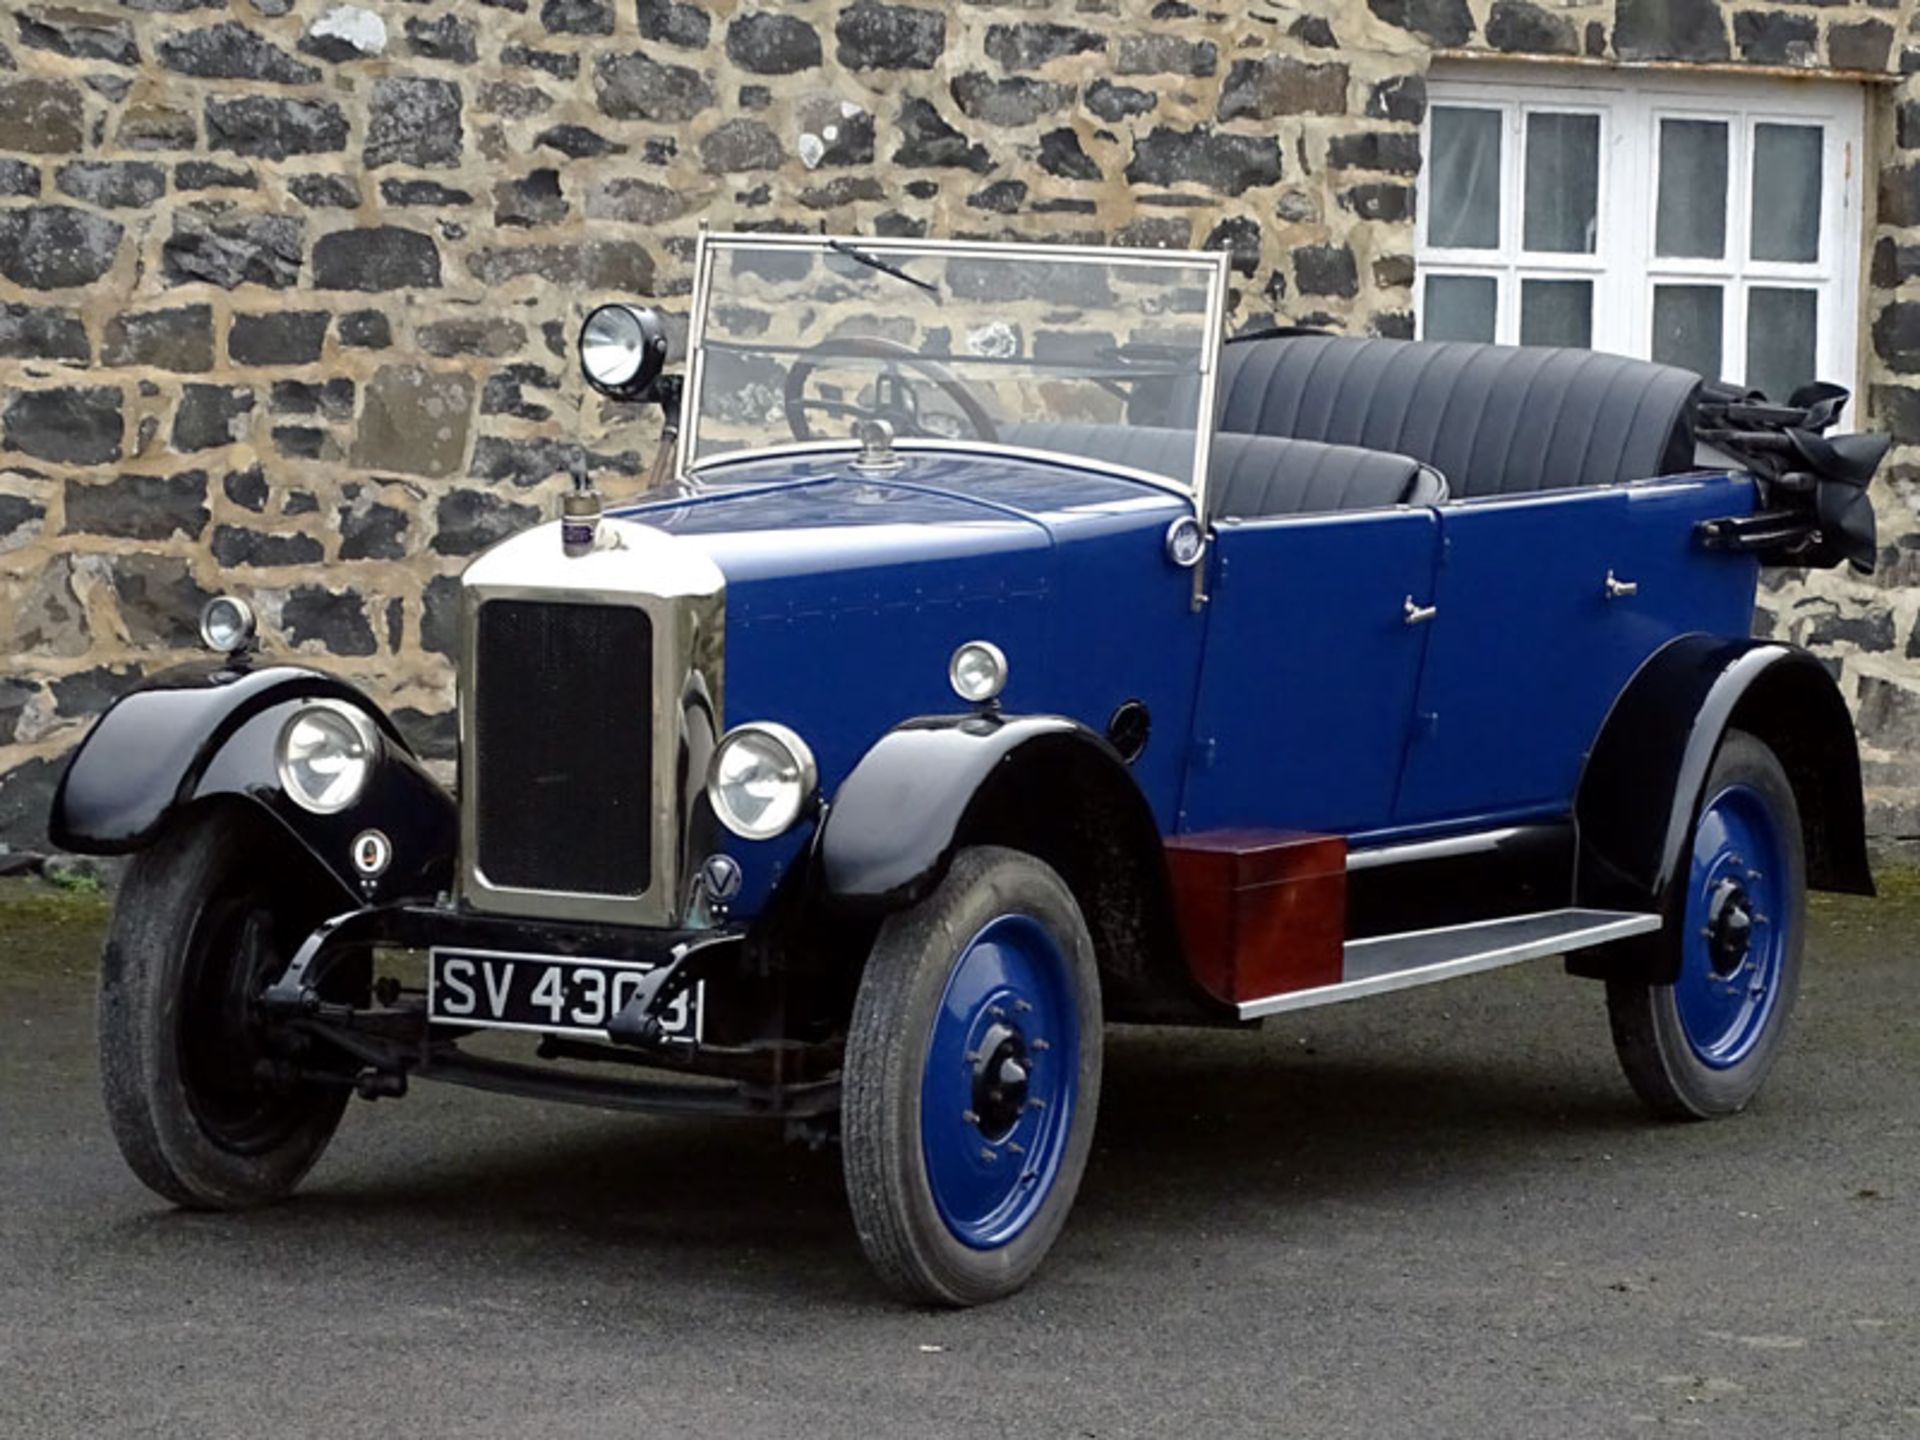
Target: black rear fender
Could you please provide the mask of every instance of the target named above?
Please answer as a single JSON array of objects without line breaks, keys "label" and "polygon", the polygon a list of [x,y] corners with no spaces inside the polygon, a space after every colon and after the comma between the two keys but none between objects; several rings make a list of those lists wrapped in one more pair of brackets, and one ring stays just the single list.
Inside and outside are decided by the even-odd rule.
[{"label": "black rear fender", "polygon": [[[1692,635],[1673,640],[1645,663],[1616,702],[1586,764],[1575,805],[1579,836],[1578,904],[1669,913],[1686,881],[1689,837],[1720,742],[1730,728],[1751,733],[1775,751],[1792,783],[1805,834],[1808,883],[1815,889],[1871,895],[1873,882],[1866,846],[1860,763],[1851,714],[1832,676],[1817,659],[1796,647],[1765,641]],[[1650,958],[1672,947],[1629,943],[1592,952],[1579,966],[1585,974],[1632,951],[1660,970],[1671,964]]]},{"label": "black rear fender", "polygon": [[1024,851],[1050,864],[1075,893],[1100,955],[1108,1014],[1125,1018],[1205,1020],[1219,1010],[1192,983],[1180,948],[1159,827],[1124,762],[1108,742],[1076,721],[1058,716],[1003,717],[977,714],[910,720],[886,734],[848,775],[831,802],[816,849],[818,893],[827,906],[842,913],[876,916],[904,908],[930,893],[943,879],[954,855],[968,845],[995,844]]},{"label": "black rear fender", "polygon": [[[457,835],[456,809],[450,796],[424,769],[388,716],[357,687],[337,677],[295,665],[239,670],[208,660],[165,671],[112,705],[71,755],[53,800],[49,829],[54,844],[79,853],[122,854],[145,848],[185,809],[221,796],[238,797],[258,807],[298,842],[341,887],[343,898],[362,904],[437,893],[451,885]],[[280,730],[300,705],[317,698],[337,699],[361,708],[379,727],[384,751],[364,794],[343,812],[316,815],[292,802],[279,783],[275,753]],[[377,877],[363,877],[353,864],[354,838],[373,828],[390,840],[392,861]]]}]

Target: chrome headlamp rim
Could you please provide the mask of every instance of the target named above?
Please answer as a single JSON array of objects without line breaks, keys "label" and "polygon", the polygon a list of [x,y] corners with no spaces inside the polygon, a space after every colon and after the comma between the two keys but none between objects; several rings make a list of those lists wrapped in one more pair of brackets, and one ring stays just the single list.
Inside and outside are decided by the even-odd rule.
[{"label": "chrome headlamp rim", "polygon": [[[326,815],[340,813],[358,802],[365,793],[381,754],[381,739],[378,727],[363,709],[340,700],[320,698],[301,705],[282,725],[274,747],[276,777],[284,794],[299,807],[313,814]],[[351,789],[337,799],[314,798],[295,779],[288,743],[296,726],[317,712],[325,712],[342,720],[352,732],[362,754],[360,776]]]},{"label": "chrome headlamp rim", "polygon": [[[705,789],[710,808],[720,824],[737,837],[747,840],[768,840],[785,833],[801,820],[818,791],[819,773],[815,755],[802,737],[792,729],[776,722],[748,722],[727,730],[716,746],[709,762]],[[787,753],[786,774],[781,777],[792,795],[769,814],[774,818],[753,822],[744,821],[725,804],[720,779],[722,766],[731,749],[750,738],[766,740]]]},{"label": "chrome headlamp rim", "polygon": [[[949,683],[957,697],[972,704],[987,704],[997,699],[1004,690],[1009,676],[1009,665],[1004,651],[990,640],[977,639],[964,642],[955,649],[949,659],[948,670]],[[977,685],[969,686],[962,681],[963,663],[974,656],[985,661],[988,683],[985,688]]]},{"label": "chrome headlamp rim", "polygon": [[[201,609],[198,626],[201,639],[211,650],[223,654],[232,654],[244,650],[256,638],[258,622],[256,613],[248,601],[237,595],[223,593],[210,598]],[[218,638],[220,631],[216,628],[215,617],[224,607],[235,611],[236,638],[225,644]]]},{"label": "chrome headlamp rim", "polygon": [[[581,374],[594,389],[612,398],[626,399],[636,396],[647,384],[665,358],[666,339],[644,310],[630,303],[615,301],[597,306],[585,316],[575,342]],[[616,363],[597,367],[592,360],[597,351]]]}]

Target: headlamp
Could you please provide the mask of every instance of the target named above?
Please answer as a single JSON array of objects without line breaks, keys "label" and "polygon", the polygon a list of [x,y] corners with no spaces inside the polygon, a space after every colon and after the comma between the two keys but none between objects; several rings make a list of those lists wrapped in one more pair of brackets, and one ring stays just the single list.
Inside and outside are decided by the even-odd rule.
[{"label": "headlamp", "polygon": [[665,364],[668,342],[663,324],[653,310],[622,303],[599,306],[588,315],[579,335],[580,364],[587,380],[599,391],[616,399],[635,399],[651,384]]},{"label": "headlamp", "polygon": [[208,601],[201,611],[199,630],[203,641],[213,650],[227,654],[242,650],[254,640],[257,624],[254,612],[249,604],[238,596],[220,595]]},{"label": "headlamp", "polygon": [[360,709],[336,700],[316,700],[294,713],[282,728],[276,748],[277,773],[283,790],[297,805],[316,814],[333,814],[350,806],[361,796],[379,755],[380,735],[370,718]]},{"label": "headlamp", "polygon": [[746,840],[764,840],[785,832],[798,820],[818,785],[818,770],[812,751],[794,731],[774,723],[756,723],[738,726],[722,737],[709,766],[707,793],[714,814],[728,830]]},{"label": "headlamp", "polygon": [[999,647],[988,641],[977,640],[964,643],[955,650],[949,662],[949,681],[956,694],[962,699],[974,704],[985,704],[997,698],[1004,688],[1008,677],[1008,662]]}]

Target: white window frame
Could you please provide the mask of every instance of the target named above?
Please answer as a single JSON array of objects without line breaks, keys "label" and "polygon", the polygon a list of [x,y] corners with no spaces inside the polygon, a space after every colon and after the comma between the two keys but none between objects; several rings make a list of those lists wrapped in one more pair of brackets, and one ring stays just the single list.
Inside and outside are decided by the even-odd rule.
[{"label": "white window frame", "polygon": [[[1428,119],[1422,130],[1423,153],[1430,153],[1432,111],[1441,105],[1497,110],[1503,113],[1500,250],[1439,249],[1427,241],[1428,203],[1420,206],[1416,255],[1415,325],[1424,324],[1427,279],[1431,274],[1492,277],[1497,287],[1496,341],[1519,343],[1520,283],[1529,278],[1591,278],[1594,282],[1592,348],[1645,358],[1651,354],[1655,284],[1711,281],[1723,286],[1722,363],[1727,379],[1740,380],[1746,364],[1748,289],[1770,283],[1817,291],[1816,371],[1820,379],[1858,388],[1862,255],[1864,87],[1852,82],[1602,70],[1573,67],[1456,64],[1436,66],[1429,82]],[[1525,116],[1537,110],[1601,114],[1596,250],[1592,255],[1522,252]],[[1654,256],[1659,119],[1668,117],[1717,121],[1730,126],[1725,255],[1718,260]],[[1758,123],[1775,122],[1823,127],[1821,234],[1817,261],[1807,264],[1749,260],[1751,173],[1747,163]]]}]

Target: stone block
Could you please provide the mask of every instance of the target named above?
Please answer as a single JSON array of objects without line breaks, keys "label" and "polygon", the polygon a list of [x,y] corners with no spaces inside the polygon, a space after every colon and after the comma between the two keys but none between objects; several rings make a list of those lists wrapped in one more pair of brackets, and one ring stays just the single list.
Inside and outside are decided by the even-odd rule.
[{"label": "stone block", "polygon": [[62,289],[90,285],[102,278],[116,263],[126,230],[121,224],[83,210],[59,204],[44,204],[0,211],[0,275],[22,287],[39,290]]},{"label": "stone block", "polygon": [[101,484],[69,479],[65,486],[64,504],[66,531],[129,539],[160,541],[177,536],[198,540],[211,517],[207,504],[207,473],[203,470],[191,470],[172,475],[122,474]]},{"label": "stone block", "polygon": [[116,386],[76,386],[17,391],[0,414],[0,429],[5,449],[53,462],[80,465],[108,464],[122,458],[123,394]]},{"label": "stone block", "polygon": [[851,70],[928,70],[936,66],[946,49],[946,16],[938,9],[882,3],[878,0],[859,0],[841,13],[835,27],[836,57],[840,65]]},{"label": "stone block", "polygon": [[39,307],[18,303],[0,303],[0,358],[11,359],[88,361],[91,357],[85,326],[75,310]]},{"label": "stone block", "polygon": [[277,366],[311,364],[320,358],[331,316],[328,311],[277,311],[254,314],[237,314],[233,318],[228,340],[228,355],[237,366]]},{"label": "stone block", "polygon": [[79,88],[63,80],[28,77],[0,82],[0,150],[38,154],[72,153],[81,150],[84,142],[84,105]]},{"label": "stone block", "polygon": [[463,373],[434,371],[416,365],[398,364],[383,366],[365,386],[359,423],[349,457],[356,468],[387,471],[435,478],[457,473],[463,461],[476,393],[472,379]]}]

